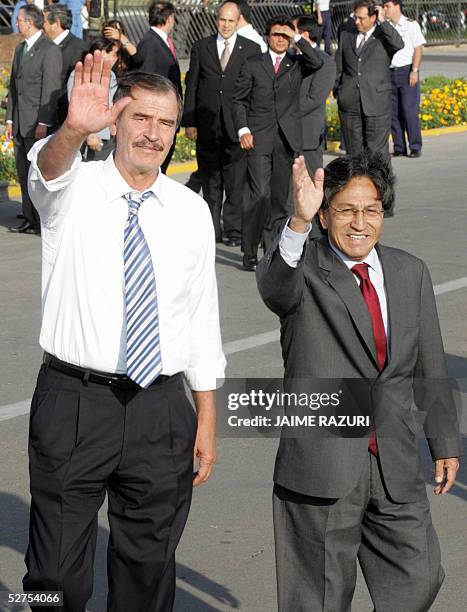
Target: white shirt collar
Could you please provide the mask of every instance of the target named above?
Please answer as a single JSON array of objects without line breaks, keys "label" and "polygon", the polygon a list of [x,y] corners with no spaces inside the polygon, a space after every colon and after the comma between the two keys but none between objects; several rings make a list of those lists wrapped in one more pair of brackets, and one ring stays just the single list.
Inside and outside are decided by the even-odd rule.
[{"label": "white shirt collar", "polygon": [[53,41],[57,46],[68,36],[70,30],[66,29],[56,37]]},{"label": "white shirt collar", "polygon": [[28,50],[29,51],[32,47],[42,35],[42,31],[40,29],[38,32],[29,38],[25,40]]},{"label": "white shirt collar", "polygon": [[402,13],[397,23],[395,23],[391,21],[392,25],[394,25],[394,27],[398,27],[399,26],[404,25],[407,20],[407,17],[404,15]]},{"label": "white shirt collar", "polygon": [[366,263],[370,267],[377,273],[381,273],[382,269],[376,249],[374,248],[370,251],[366,257],[361,261],[356,261],[350,258],[336,247],[328,236],[329,244],[331,248],[338,256],[350,270],[354,265],[362,263]]},{"label": "white shirt collar", "polygon": [[232,36],[227,39],[224,39],[218,32],[217,37],[217,43],[220,44],[224,45],[225,40],[229,41],[229,47],[231,51],[232,51],[236,41],[237,36],[237,32],[235,32]]},{"label": "white shirt collar", "polygon": [[286,53],[285,51],[283,54],[278,54],[274,52],[269,48],[269,53],[271,57],[274,66],[276,58],[276,57],[280,57],[281,61],[285,57]]},{"label": "white shirt collar", "polygon": [[[113,155],[111,155],[104,161],[104,170],[107,200],[110,201],[120,198],[132,191],[137,191],[131,188],[120,173],[115,164]],[[164,206],[164,203],[162,195],[162,184],[165,177],[161,171],[159,170],[158,176],[152,186],[151,186],[143,191],[152,191],[161,205]]]},{"label": "white shirt collar", "polygon": [[154,26],[151,26],[151,29],[163,39],[166,44],[168,44],[168,34],[164,31]]},{"label": "white shirt collar", "polygon": [[365,33],[359,33],[358,37],[359,43],[360,41],[362,36],[365,36],[365,42],[367,42],[370,38],[374,32],[376,28],[376,26],[375,24],[369,31]]}]

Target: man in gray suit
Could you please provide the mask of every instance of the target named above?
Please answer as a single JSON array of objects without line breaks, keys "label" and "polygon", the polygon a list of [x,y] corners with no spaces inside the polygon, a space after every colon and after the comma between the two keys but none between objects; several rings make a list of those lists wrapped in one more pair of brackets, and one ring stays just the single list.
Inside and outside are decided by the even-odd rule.
[{"label": "man in gray suit", "polygon": [[[333,87],[336,76],[336,67],[334,59],[317,48],[318,52],[323,61],[323,65],[313,73],[303,79],[300,90],[300,106],[302,129],[302,147],[308,171],[312,174],[319,168],[323,167],[323,145],[325,138],[325,121],[326,101]],[[298,33],[314,47],[319,37],[319,27],[315,18],[310,16],[300,16],[296,21],[295,25]]]},{"label": "man in gray suit", "polygon": [[17,171],[22,193],[22,210],[25,221],[18,227],[9,228],[14,233],[40,233],[40,223],[38,214],[33,205],[28,193],[27,181],[29,168],[28,153],[35,141],[47,136],[48,128],[56,124],[56,109],[61,90],[62,53],[59,47],[42,34],[44,19],[42,11],[36,5],[27,5],[19,10],[17,19],[18,29],[25,41],[18,45],[15,51],[12,67],[8,97],[6,136],[10,141],[13,137]]},{"label": "man in gray suit", "polygon": [[336,55],[337,75],[334,91],[338,105],[341,126],[348,154],[355,155],[365,147],[380,152],[389,160],[388,142],[391,126],[391,82],[390,65],[393,55],[404,46],[403,40],[395,29],[385,20],[383,8],[371,0],[357,0],[354,6],[354,19],[358,31],[342,31]]},{"label": "man in gray suit", "polygon": [[[309,178],[303,156],[295,159],[293,173],[295,212],[258,268],[258,284],[263,300],[281,319],[281,341],[285,365],[284,388],[289,390],[303,384],[345,388],[339,416],[350,404],[346,388],[358,387],[357,410],[367,406],[367,426],[338,435],[337,428],[309,427],[292,436],[283,430],[275,466],[273,500],[279,607],[280,612],[349,612],[354,590],[358,557],[376,612],[425,612],[431,606],[444,579],[438,540],[432,524],[424,480],[420,471],[416,437],[422,422],[436,469],[435,495],[448,493],[455,479],[460,451],[457,416],[448,382],[442,341],[431,279],[425,263],[406,252],[380,245],[384,211],[394,197],[394,178],[389,165],[381,155],[363,150],[358,156],[338,158]],[[311,222],[317,211],[327,237],[307,242]]]}]

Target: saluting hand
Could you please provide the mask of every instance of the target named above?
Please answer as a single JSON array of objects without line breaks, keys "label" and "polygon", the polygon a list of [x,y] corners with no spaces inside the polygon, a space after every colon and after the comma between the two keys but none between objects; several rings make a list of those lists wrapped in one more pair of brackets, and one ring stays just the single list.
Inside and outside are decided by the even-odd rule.
[{"label": "saluting hand", "polygon": [[293,184],[294,204],[295,210],[289,225],[292,230],[303,233],[307,230],[310,223],[322,204],[323,196],[324,170],[320,167],[317,171],[312,179],[307,170],[304,157],[300,156],[295,159],[293,166]]},{"label": "saluting hand", "polygon": [[122,98],[109,108],[109,94],[111,71],[111,58],[103,57],[100,51],[96,50],[93,55],[86,55],[84,63],[78,62],[75,68],[74,82],[71,95],[66,123],[68,127],[85,136],[92,133],[96,133],[113,124],[123,110],[131,101],[130,97]]}]

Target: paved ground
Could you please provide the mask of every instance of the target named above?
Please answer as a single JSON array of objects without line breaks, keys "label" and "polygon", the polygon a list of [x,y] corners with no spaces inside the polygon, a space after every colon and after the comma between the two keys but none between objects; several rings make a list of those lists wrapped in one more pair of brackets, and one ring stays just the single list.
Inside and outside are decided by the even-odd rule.
[{"label": "paved ground", "polygon": [[[275,608],[275,580],[270,502],[272,470],[276,441],[261,439],[222,439],[219,443],[219,461],[211,482],[195,493],[189,524],[179,549],[177,612],[223,611],[237,609],[247,612],[272,612]],[[467,229],[465,156],[467,133],[426,139],[423,158],[417,160],[395,159],[394,165],[398,178],[398,196],[396,217],[386,221],[384,242],[406,249],[426,260],[435,283],[443,291],[437,299],[451,374],[460,378],[465,392],[467,375],[467,351],[465,316],[467,265]],[[18,206],[11,202],[0,204],[0,340],[2,349],[0,355],[0,408],[26,400],[31,397],[41,352],[37,344],[40,313],[40,238],[8,234],[5,227],[14,222]],[[265,309],[257,294],[254,275],[240,270],[240,250],[218,247],[218,270],[223,338],[227,351],[229,376],[272,377],[281,374],[280,352],[276,341],[254,347],[261,339],[255,336],[276,330],[278,326],[274,316]],[[28,493],[26,446],[27,415],[1,421],[0,429],[0,589],[18,591],[24,570],[23,557],[27,543]],[[436,500],[428,487],[434,519],[440,537],[447,577],[443,592],[433,610],[437,612],[460,612],[464,610],[467,593],[465,577],[465,501],[467,497],[467,471],[463,469],[451,496]],[[94,594],[88,608],[94,612],[105,611],[105,544],[108,533],[104,508],[101,513]],[[365,586],[359,578],[353,606],[354,612],[369,612],[371,606]],[[423,466],[429,480],[431,465],[423,450]],[[233,343],[253,336],[252,348],[241,350],[245,343]],[[444,282],[464,279],[452,286],[459,288],[448,291]]]}]

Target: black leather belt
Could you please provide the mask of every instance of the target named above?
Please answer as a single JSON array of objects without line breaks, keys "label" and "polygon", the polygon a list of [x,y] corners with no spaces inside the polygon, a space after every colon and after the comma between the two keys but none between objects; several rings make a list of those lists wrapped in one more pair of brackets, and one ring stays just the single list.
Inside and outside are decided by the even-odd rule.
[{"label": "black leather belt", "polygon": [[[43,361],[47,368],[51,368],[65,374],[82,380],[85,385],[89,382],[119,388],[140,388],[136,383],[123,374],[109,373],[102,372],[84,368],[71,364],[65,362],[46,352],[45,351]],[[179,373],[172,376],[161,375],[149,386],[159,385],[179,375]]]},{"label": "black leather belt", "polygon": [[396,67],[390,67],[390,70],[393,71],[409,71],[412,69],[412,65],[404,65],[406,66]]}]

